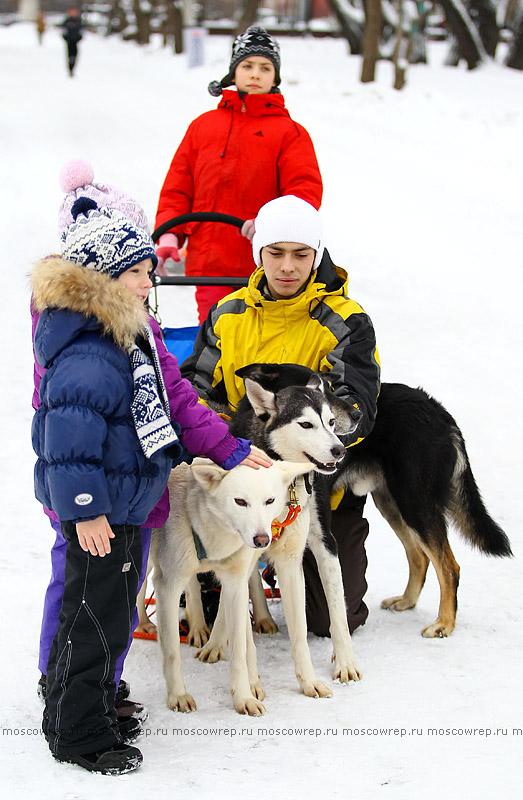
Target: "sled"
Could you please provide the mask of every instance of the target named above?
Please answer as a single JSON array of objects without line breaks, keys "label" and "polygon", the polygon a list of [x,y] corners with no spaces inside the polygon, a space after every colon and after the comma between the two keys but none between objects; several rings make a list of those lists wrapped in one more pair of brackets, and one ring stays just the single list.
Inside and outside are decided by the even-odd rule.
[{"label": "sled", "polygon": [[[135,630],[133,633],[133,638],[157,641],[157,633],[149,633]],[[149,614],[149,606],[155,606],[156,602],[154,596],[154,590],[149,598],[145,598],[145,607],[149,620],[156,612],[155,607]],[[186,643],[188,631],[185,620],[180,620],[179,625],[180,642]]]}]

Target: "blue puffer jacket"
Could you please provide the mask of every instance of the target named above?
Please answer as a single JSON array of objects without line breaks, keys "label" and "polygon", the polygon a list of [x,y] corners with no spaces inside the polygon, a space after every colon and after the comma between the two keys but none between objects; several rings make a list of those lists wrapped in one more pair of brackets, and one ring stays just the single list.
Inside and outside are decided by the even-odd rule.
[{"label": "blue puffer jacket", "polygon": [[139,301],[117,283],[104,275],[70,265],[58,259],[48,259],[36,266],[32,275],[33,295],[41,314],[35,334],[35,351],[38,361],[48,369],[42,379],[40,390],[41,405],[33,419],[32,440],[38,459],[35,469],[35,493],[38,500],[55,511],[61,521],[70,520],[75,522],[106,515],[110,524],[142,524],[164,491],[170,470],[182,453],[182,445],[175,445],[146,460],[139,443],[130,409],[133,392],[133,381],[127,347],[142,329],[147,316]]}]

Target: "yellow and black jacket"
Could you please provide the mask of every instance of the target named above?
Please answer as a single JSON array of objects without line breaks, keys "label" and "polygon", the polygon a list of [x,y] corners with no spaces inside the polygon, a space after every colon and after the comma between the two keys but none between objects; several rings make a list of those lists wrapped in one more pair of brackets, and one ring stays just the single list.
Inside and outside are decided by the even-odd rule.
[{"label": "yellow and black jacket", "polygon": [[296,363],[318,371],[328,371],[335,393],[357,406],[364,413],[357,434],[360,439],[372,430],[376,412],[376,402],[380,386],[380,365],[372,323],[361,307],[346,295],[348,279],[346,271],[335,266],[326,250],[323,259],[302,292],[294,298],[275,300],[266,294],[266,279],[262,267],[252,274],[248,286],[228,295],[212,308],[197,337],[194,352],[181,366],[182,374],[191,381],[203,399],[226,404],[234,411],[244,393],[243,380],[235,375],[236,369],[254,363]]}]

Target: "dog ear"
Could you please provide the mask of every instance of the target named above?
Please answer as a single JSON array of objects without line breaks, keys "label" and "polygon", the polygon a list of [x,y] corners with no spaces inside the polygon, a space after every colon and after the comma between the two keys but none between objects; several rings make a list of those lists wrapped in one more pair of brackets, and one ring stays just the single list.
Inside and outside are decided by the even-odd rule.
[{"label": "dog ear", "polygon": [[334,431],[336,435],[348,435],[354,433],[363,415],[361,411],[353,405],[333,394],[329,393],[327,397],[328,402],[333,412],[335,420],[335,429]]},{"label": "dog ear", "polygon": [[257,417],[262,418],[269,418],[276,413],[275,393],[264,388],[255,380],[246,377],[244,380],[247,397]]},{"label": "dog ear", "polygon": [[222,479],[226,476],[228,471],[212,463],[206,464],[198,463],[196,464],[192,464],[190,468],[193,475],[199,484],[206,489],[210,489],[213,485],[217,486]]},{"label": "dog ear", "polygon": [[267,390],[277,393],[283,389],[292,386],[301,386],[305,387],[313,375],[313,371],[306,367],[299,365],[287,363],[282,364],[272,363],[255,363],[236,370],[235,374],[245,380],[248,378],[258,383]]},{"label": "dog ear", "polygon": [[274,464],[280,471],[284,480],[290,484],[298,476],[309,473],[313,470],[313,465],[309,462],[274,461]]},{"label": "dog ear", "polygon": [[244,380],[248,378],[265,386],[266,388],[272,384],[277,382],[279,378],[281,370],[281,365],[268,363],[255,363],[242,367],[235,371],[236,375]]},{"label": "dog ear", "polygon": [[310,377],[307,382],[306,387],[314,390],[318,390],[325,393],[325,383],[323,379],[317,374],[313,373]]}]

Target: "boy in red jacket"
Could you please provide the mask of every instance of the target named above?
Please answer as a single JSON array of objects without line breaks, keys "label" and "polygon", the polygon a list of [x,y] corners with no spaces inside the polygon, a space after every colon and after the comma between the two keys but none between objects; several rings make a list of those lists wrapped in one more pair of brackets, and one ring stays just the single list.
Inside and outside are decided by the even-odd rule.
[{"label": "boy in red jacket", "polygon": [[[160,269],[166,259],[180,260],[178,250],[188,238],[185,274],[196,276],[249,276],[252,264],[251,241],[254,230],[254,218],[264,203],[283,195],[295,195],[319,209],[322,197],[322,181],[312,141],[305,128],[291,119],[280,91],[280,55],[278,43],[260,26],[253,26],[234,40],[229,71],[221,81],[210,82],[208,89],[213,96],[223,95],[217,109],[204,113],[192,122],[174,156],[161,190],[156,219],[156,227],[174,217],[188,212],[217,211],[246,219],[241,236],[232,226],[222,225],[218,231],[213,223],[189,223],[160,237],[157,253]],[[195,289],[200,321],[205,319],[211,306],[233,290],[229,286],[210,287],[201,286]],[[234,84],[237,90],[222,90]]]}]

